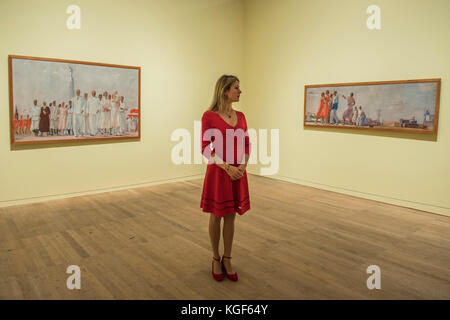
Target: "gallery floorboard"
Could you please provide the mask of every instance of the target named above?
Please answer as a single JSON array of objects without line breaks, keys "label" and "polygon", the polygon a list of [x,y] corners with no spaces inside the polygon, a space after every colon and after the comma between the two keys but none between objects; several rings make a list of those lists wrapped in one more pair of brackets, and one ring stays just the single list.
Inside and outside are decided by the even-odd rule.
[{"label": "gallery floorboard", "polygon": [[[199,208],[203,179],[71,198],[27,205],[0,208],[0,299],[450,299],[450,218],[420,211],[394,206],[253,175],[249,175],[251,210],[244,215],[236,217],[236,229],[232,254],[234,268],[239,274],[239,282],[215,282],[211,276],[211,252],[208,231],[208,215]],[[66,268],[70,265],[78,265],[81,269],[81,290],[68,290]],[[365,271],[372,264],[381,268],[381,290],[369,290],[365,284],[370,275]]]}]

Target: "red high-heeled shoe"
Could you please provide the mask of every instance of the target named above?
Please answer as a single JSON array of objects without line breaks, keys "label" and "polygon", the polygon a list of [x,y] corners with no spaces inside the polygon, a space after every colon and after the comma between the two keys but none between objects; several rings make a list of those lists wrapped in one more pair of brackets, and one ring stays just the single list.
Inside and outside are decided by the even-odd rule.
[{"label": "red high-heeled shoe", "polygon": [[[214,271],[214,261],[212,261],[212,274],[213,278],[217,281],[222,281],[224,279],[224,275],[223,273],[219,274],[215,274]],[[214,257],[212,258],[220,263],[220,258],[216,258]]]},{"label": "red high-heeled shoe", "polygon": [[222,269],[226,275],[228,279],[233,280],[231,281],[236,281],[238,280],[238,276],[236,271],[234,274],[229,274],[226,269],[224,264],[223,261],[224,258],[231,259],[231,257],[223,256],[222,255],[222,260],[221,265],[222,263]]}]

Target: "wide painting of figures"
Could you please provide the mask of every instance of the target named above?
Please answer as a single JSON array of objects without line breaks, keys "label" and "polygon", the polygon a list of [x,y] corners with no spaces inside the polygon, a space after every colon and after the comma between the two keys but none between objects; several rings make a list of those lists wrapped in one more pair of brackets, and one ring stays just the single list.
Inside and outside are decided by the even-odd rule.
[{"label": "wide painting of figures", "polygon": [[140,67],[135,67],[98,63],[56,59],[15,56],[9,56],[10,106],[11,144],[22,144],[68,142],[87,140],[124,139],[133,139],[140,138]]},{"label": "wide painting of figures", "polygon": [[309,85],[305,86],[304,126],[376,130],[423,133],[436,133],[438,122],[440,87],[440,79],[425,79],[423,80],[413,80],[357,83],[321,85]]}]

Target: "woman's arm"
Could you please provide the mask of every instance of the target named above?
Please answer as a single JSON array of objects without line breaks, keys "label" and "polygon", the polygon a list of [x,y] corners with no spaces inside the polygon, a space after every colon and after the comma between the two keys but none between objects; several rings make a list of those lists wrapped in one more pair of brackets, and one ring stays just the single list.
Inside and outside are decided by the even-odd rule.
[{"label": "woman's arm", "polygon": [[250,155],[247,152],[245,155],[245,162],[239,165],[238,168],[243,168],[242,172],[243,170],[244,172],[247,166]]},{"label": "woman's arm", "polygon": [[243,113],[244,125],[245,134],[244,143],[245,161],[244,163],[239,165],[239,168],[243,168],[243,170],[244,172],[247,166],[251,151],[251,146],[248,132],[248,128],[245,116]]}]

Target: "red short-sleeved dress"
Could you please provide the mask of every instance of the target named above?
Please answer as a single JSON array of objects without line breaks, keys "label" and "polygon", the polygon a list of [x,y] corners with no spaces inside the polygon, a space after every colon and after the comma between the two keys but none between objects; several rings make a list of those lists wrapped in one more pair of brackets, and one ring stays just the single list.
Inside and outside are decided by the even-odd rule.
[{"label": "red short-sleeved dress", "polygon": [[200,206],[204,212],[208,212],[220,217],[237,212],[238,214],[242,215],[250,209],[250,201],[247,176],[246,170],[240,179],[232,181],[227,172],[212,162],[211,155],[215,154],[229,164],[237,167],[240,163],[245,161],[245,154],[250,154],[250,146],[247,125],[245,117],[242,112],[236,111],[238,121],[234,127],[230,125],[218,114],[212,111],[207,111],[203,114],[202,121],[202,153],[209,161],[205,175]]}]

